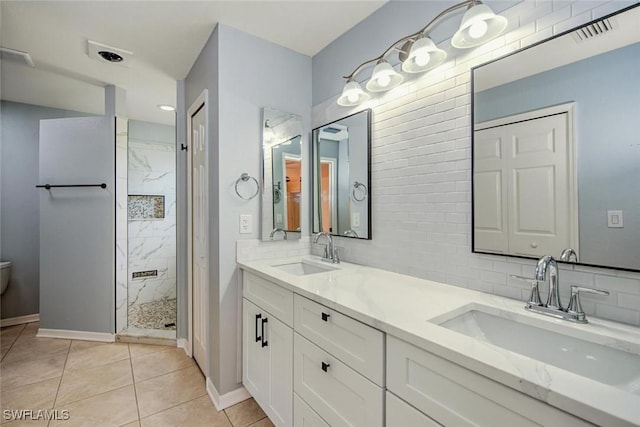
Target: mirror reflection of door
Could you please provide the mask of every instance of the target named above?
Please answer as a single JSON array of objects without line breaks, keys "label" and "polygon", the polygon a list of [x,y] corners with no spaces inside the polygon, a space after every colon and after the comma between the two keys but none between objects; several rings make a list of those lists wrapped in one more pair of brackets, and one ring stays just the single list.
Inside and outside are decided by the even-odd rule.
[{"label": "mirror reflection of door", "polygon": [[285,205],[285,225],[284,229],[287,231],[300,231],[301,178],[301,162],[300,157],[289,154],[284,154],[285,186]]},{"label": "mirror reflection of door", "polygon": [[320,191],[321,213],[321,231],[329,233],[332,233],[337,220],[337,211],[336,194],[337,190],[336,183],[336,175],[337,171],[336,166],[336,159],[330,158],[321,158],[320,163]]}]

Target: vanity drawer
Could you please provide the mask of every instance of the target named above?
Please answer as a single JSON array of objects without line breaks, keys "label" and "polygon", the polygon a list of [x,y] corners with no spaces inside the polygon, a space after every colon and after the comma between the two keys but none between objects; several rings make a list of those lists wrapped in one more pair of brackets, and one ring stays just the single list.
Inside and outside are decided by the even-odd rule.
[{"label": "vanity drawer", "polygon": [[325,422],[307,403],[296,394],[294,392],[294,426],[299,427],[330,427],[330,425]]},{"label": "vanity drawer", "polygon": [[391,336],[387,336],[387,388],[392,392],[444,426],[516,426],[520,427],[531,426],[593,426],[587,422],[460,366]]},{"label": "vanity drawer", "polygon": [[296,294],[294,298],[294,329],[299,333],[349,366],[368,378],[379,386],[384,387],[384,334],[380,331],[322,305]]},{"label": "vanity drawer", "polygon": [[391,427],[411,426],[412,427],[442,427],[442,425],[436,422],[397,397],[391,393],[386,392],[386,426]]},{"label": "vanity drawer", "polygon": [[278,285],[244,270],[243,275],[243,296],[286,324],[291,327],[293,326],[293,292]]},{"label": "vanity drawer", "polygon": [[294,391],[330,425],[334,427],[346,426],[383,427],[383,403],[384,395],[382,389],[334,357],[325,352],[297,333],[294,333]]}]

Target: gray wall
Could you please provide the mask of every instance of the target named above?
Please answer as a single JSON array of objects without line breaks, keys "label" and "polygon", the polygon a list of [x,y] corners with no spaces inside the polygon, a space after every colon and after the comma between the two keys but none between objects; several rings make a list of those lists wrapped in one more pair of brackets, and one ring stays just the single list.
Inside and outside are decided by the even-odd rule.
[{"label": "gray wall", "polygon": [[[210,239],[210,319],[209,348],[210,354],[209,375],[217,390],[222,394],[234,390],[240,384],[240,275],[235,262],[236,240],[245,238],[260,239],[259,220],[259,197],[249,201],[239,199],[232,188],[243,171],[257,177],[260,170],[261,125],[262,107],[267,106],[302,116],[303,182],[308,174],[308,145],[311,109],[311,58],[224,25],[218,25],[186,79],[186,103],[187,107],[206,87],[210,90],[209,169],[211,234]],[[252,234],[238,234],[239,214],[252,214],[254,226]],[[308,202],[303,199],[302,231],[308,230]]]},{"label": "gray wall", "polygon": [[[640,116],[640,85],[636,84],[640,65],[640,42],[632,45],[486,90],[475,95],[475,119],[477,123],[572,101],[576,102],[575,132],[577,156],[579,207],[579,256],[582,263],[640,269],[640,199],[637,189],[640,178],[640,149],[637,142],[637,121]],[[607,210],[622,210],[624,214],[624,228],[607,228]]]},{"label": "gray wall", "polygon": [[39,312],[39,212],[38,191],[34,187],[38,182],[39,146],[39,120],[46,119],[88,116],[84,113],[5,101],[0,102],[1,125],[0,148],[1,173],[0,218],[0,255],[3,261],[13,262],[10,286],[1,299],[1,315],[3,319],[32,314]]}]

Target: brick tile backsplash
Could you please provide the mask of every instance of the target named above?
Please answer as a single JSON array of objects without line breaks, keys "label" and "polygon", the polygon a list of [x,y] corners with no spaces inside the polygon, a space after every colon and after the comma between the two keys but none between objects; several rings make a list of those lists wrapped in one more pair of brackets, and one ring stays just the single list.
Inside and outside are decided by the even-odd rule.
[{"label": "brick tile backsplash", "polygon": [[[510,31],[488,45],[471,51],[461,52],[451,48],[448,42],[440,43],[450,55],[446,63],[421,78],[415,78],[390,93],[371,101],[364,108],[373,108],[372,125],[372,241],[336,237],[336,246],[340,247],[343,260],[522,300],[528,297],[531,284],[513,279],[513,275],[533,277],[535,264],[534,260],[471,253],[471,119],[470,68],[634,3],[630,1],[564,1],[526,0],[503,12],[510,21]],[[562,265],[560,269],[563,302],[568,303],[570,283],[610,290],[611,296],[583,295],[583,305],[587,314],[640,326],[640,273],[590,267]],[[273,253],[279,254],[309,251],[319,256],[322,248],[307,241],[291,245],[275,244],[277,249],[260,249],[273,243],[238,241],[238,259],[251,259]],[[316,127],[357,111],[334,107],[336,96],[314,107],[312,126]]]}]

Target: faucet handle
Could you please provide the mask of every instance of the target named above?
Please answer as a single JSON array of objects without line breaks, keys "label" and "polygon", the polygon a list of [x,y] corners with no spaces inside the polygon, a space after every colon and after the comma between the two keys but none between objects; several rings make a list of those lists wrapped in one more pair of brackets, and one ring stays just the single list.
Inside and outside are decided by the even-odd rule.
[{"label": "faucet handle", "polygon": [[571,295],[569,304],[567,308],[567,312],[574,315],[577,322],[583,323],[587,323],[586,317],[583,309],[581,305],[580,296],[580,292],[606,296],[610,293],[607,291],[599,290],[591,288],[572,285],[571,288]]},{"label": "faucet handle", "polygon": [[527,301],[527,307],[534,306],[541,306],[542,303],[539,292],[539,281],[534,278],[530,278],[521,276],[514,275],[510,275],[511,278],[516,280],[523,281],[528,283],[532,286],[530,295]]},{"label": "faucet handle", "polygon": [[334,247],[334,248],[332,256],[333,263],[337,264],[340,263],[339,250],[339,248],[338,247]]}]

